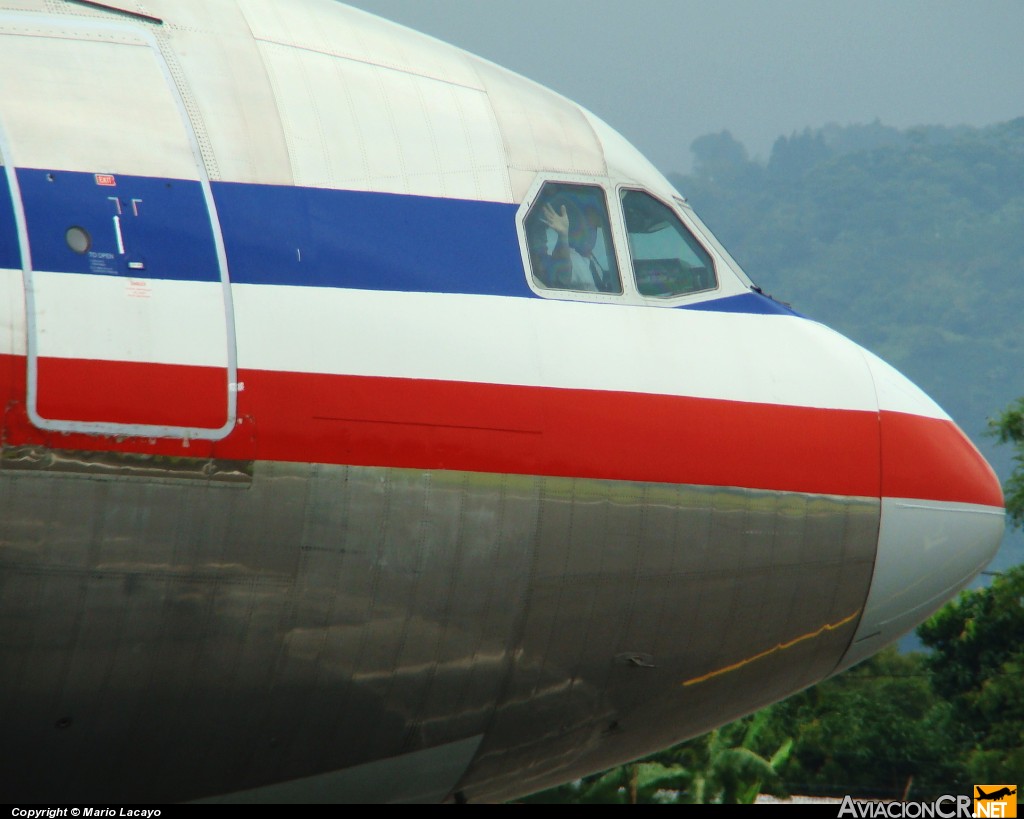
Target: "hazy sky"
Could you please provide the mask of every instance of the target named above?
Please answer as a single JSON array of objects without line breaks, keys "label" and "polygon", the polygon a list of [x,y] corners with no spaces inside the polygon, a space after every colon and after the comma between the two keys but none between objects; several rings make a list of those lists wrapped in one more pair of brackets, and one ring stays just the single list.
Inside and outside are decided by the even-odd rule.
[{"label": "hazy sky", "polygon": [[877,118],[889,126],[987,124],[1024,116],[1024,0],[703,0],[351,0],[353,5],[465,48],[557,90],[595,112],[622,133],[664,171],[689,170],[691,142],[698,136],[727,129],[756,157],[766,159],[776,138],[810,126],[872,122]]}]

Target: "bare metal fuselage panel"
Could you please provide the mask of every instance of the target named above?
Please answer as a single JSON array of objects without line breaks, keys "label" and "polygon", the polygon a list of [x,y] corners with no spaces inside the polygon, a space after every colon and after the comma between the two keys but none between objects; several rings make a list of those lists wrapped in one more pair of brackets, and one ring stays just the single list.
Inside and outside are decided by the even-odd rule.
[{"label": "bare metal fuselage panel", "polygon": [[142,478],[45,470],[0,470],[2,695],[5,796],[16,801],[46,801],[56,791],[75,801],[191,799],[319,774],[483,735],[479,756],[461,787],[473,797],[494,798],[538,788],[706,730],[728,715],[749,711],[829,674],[847,647],[870,580],[878,522],[878,501],[784,493],[468,473],[256,463],[250,483],[181,475],[180,467]]}]

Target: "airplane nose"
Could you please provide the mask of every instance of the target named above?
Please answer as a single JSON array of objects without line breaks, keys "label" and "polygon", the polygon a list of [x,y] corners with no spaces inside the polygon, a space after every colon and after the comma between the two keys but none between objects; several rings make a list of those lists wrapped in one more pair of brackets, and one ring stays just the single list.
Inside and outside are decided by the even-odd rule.
[{"label": "airplane nose", "polygon": [[922,622],[964,586],[991,561],[1001,543],[1005,522],[1004,500],[998,478],[976,448],[938,405],[895,369],[868,352],[867,357],[878,399],[881,447],[881,518],[873,577],[859,627],[836,672],[856,664]]}]

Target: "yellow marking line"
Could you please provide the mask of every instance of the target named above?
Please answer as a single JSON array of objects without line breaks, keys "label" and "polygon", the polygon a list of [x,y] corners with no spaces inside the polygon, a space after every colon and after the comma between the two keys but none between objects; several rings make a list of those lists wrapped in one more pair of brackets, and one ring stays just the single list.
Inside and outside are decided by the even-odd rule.
[{"label": "yellow marking line", "polygon": [[742,667],[779,651],[786,650],[799,643],[819,636],[823,633],[835,630],[851,622],[860,614],[861,610],[857,609],[853,613],[834,623],[827,623],[816,630],[800,636],[750,657],[725,667],[682,682],[683,687],[697,684],[718,676],[734,671]]}]

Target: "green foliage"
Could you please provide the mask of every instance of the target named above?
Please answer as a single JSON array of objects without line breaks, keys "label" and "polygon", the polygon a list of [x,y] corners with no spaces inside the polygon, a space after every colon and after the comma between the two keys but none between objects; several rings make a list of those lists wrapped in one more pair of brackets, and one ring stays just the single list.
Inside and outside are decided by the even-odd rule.
[{"label": "green foliage", "polygon": [[1017,527],[1024,526],[1024,398],[1019,398],[997,418],[989,421],[990,433],[1002,443],[1011,443],[1015,449],[1013,473],[1004,485],[1007,511],[1011,524]]},{"label": "green foliage", "polygon": [[772,726],[798,726],[790,763],[782,772],[790,788],[806,793],[841,795],[848,793],[865,797],[900,798],[911,781],[915,799],[947,793],[951,785],[963,779],[963,770],[957,758],[955,737],[958,731],[949,706],[931,690],[923,657],[919,654],[899,655],[892,646],[849,671],[768,709]]},{"label": "green foliage", "polygon": [[535,803],[682,804],[724,803],[752,804],[760,792],[786,796],[785,786],[779,773],[789,756],[794,741],[786,737],[767,757],[759,754],[755,747],[762,747],[759,737],[768,720],[767,712],[762,712],[643,760],[622,766],[529,797],[522,801]]},{"label": "green foliage", "polygon": [[717,729],[695,744],[704,744],[704,766],[694,766],[695,774],[686,801],[701,803],[752,804],[762,791],[785,797],[786,789],[778,772],[788,759],[793,746],[793,740],[788,738],[767,758],[758,754],[754,749],[762,729],[768,718],[765,711],[737,724],[745,728],[741,743],[734,746],[728,742],[729,729]]},{"label": "green foliage", "polygon": [[1024,767],[1024,687],[1021,683],[1024,672],[1024,566],[1019,566],[997,577],[989,588],[962,593],[957,600],[947,605],[917,630],[922,642],[934,650],[927,661],[935,690],[949,701],[960,730],[961,753],[971,781],[1018,782]]},{"label": "green foliage", "polygon": [[527,797],[521,801],[528,803],[549,804],[651,804],[672,800],[664,798],[661,794],[671,794],[687,786],[689,779],[688,773],[678,766],[666,766],[654,761],[632,763]]}]

